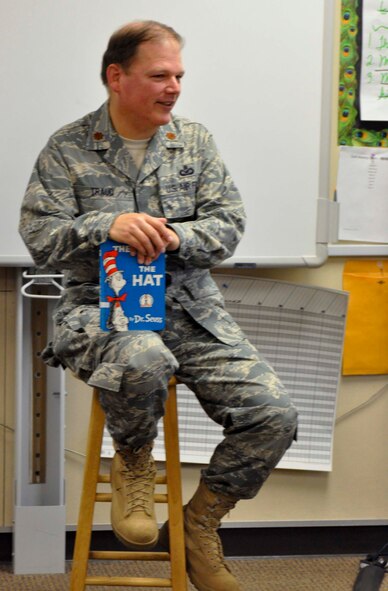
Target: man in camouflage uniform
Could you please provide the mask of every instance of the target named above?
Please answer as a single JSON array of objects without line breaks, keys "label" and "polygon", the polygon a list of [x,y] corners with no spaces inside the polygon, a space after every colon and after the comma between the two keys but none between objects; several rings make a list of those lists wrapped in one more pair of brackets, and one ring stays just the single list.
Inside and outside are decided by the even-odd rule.
[{"label": "man in camouflage uniform", "polygon": [[[216,531],[224,514],[240,499],[253,498],[293,440],[296,427],[296,412],[276,374],[247,339],[227,312],[209,269],[231,256],[243,233],[245,218],[240,196],[220,157],[210,134],[202,125],[170,114],[179,95],[183,69],[180,55],[182,39],[172,28],[151,21],[128,24],[113,35],[103,58],[102,77],[110,98],[100,109],[55,132],[38,158],[22,205],[20,232],[37,266],[63,271],[65,289],[54,316],[55,334],[44,355],[48,364],[61,364],[89,384],[98,388],[116,450],[112,466],[112,525],[117,536],[129,546],[147,548],[157,543],[158,533],[153,509],[154,465],[151,452],[159,418],[163,416],[168,380],[174,374],[195,393],[208,415],[224,428],[225,439],[216,448],[208,466],[203,470],[199,488],[185,509],[185,531],[189,577],[200,591],[235,591],[241,588],[225,564]],[[164,250],[167,254],[166,328],[160,332],[122,331],[102,332],[99,326],[99,245],[109,238],[128,244],[140,263],[148,265]]]}]

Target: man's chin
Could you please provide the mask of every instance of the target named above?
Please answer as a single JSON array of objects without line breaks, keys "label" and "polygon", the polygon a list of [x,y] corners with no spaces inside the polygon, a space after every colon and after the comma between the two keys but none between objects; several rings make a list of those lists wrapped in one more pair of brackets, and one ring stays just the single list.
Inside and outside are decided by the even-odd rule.
[{"label": "man's chin", "polygon": [[170,113],[164,116],[160,117],[160,120],[164,122],[162,123],[159,124],[161,125],[165,125],[171,122],[172,118],[172,114]]}]

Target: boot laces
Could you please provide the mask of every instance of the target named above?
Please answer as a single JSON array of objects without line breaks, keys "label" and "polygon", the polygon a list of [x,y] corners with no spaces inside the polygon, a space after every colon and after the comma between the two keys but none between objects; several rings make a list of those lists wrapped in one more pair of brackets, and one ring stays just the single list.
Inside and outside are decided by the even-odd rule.
[{"label": "boot laces", "polygon": [[151,516],[150,498],[153,497],[155,476],[156,471],[153,462],[151,454],[151,448],[146,446],[137,452],[126,453],[122,453],[123,466],[120,471],[123,478],[123,483],[124,493],[127,498],[126,518],[133,512],[138,511],[144,511],[147,515]]},{"label": "boot laces", "polygon": [[229,570],[225,562],[221,540],[217,532],[220,525],[220,519],[234,507],[235,503],[226,499],[219,499],[219,503],[214,507],[209,507],[210,516],[203,516],[200,528],[201,531],[200,536],[207,558],[213,569],[216,570],[223,567]]},{"label": "boot laces", "polygon": [[203,525],[200,526],[201,530],[199,536],[201,540],[203,549],[210,564],[214,570],[218,570],[221,566],[226,568],[224,557],[221,541],[216,529],[217,529],[217,521],[212,518],[206,518]]}]

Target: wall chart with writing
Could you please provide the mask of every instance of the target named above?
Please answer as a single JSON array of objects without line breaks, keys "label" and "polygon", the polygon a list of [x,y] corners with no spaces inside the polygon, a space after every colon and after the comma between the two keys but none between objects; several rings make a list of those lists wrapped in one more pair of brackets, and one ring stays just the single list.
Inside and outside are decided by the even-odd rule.
[{"label": "wall chart with writing", "polygon": [[362,43],[360,89],[360,109],[361,119],[367,121],[388,121],[388,0],[363,0],[362,19]]},{"label": "wall chart with writing", "polygon": [[340,50],[339,109],[338,142],[341,145],[375,147],[388,147],[388,0],[342,0],[342,16]]}]

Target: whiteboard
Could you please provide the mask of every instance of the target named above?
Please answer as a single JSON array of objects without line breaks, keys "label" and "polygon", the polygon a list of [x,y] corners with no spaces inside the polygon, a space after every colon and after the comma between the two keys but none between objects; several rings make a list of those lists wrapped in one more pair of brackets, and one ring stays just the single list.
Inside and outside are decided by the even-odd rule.
[{"label": "whiteboard", "polygon": [[194,3],[187,0],[135,0],[33,0],[1,0],[0,56],[2,132],[0,142],[1,170],[0,265],[30,265],[31,260],[17,232],[20,204],[35,160],[51,134],[60,127],[99,107],[107,96],[99,77],[101,58],[111,33],[127,21],[139,19],[159,20],[174,27],[186,40],[183,57],[186,73],[176,113],[201,122],[209,129],[243,197],[248,217],[246,232],[234,256],[227,261],[227,265],[321,265],[327,256],[326,235],[329,182],[330,122],[334,0],[240,0],[198,0]]}]

